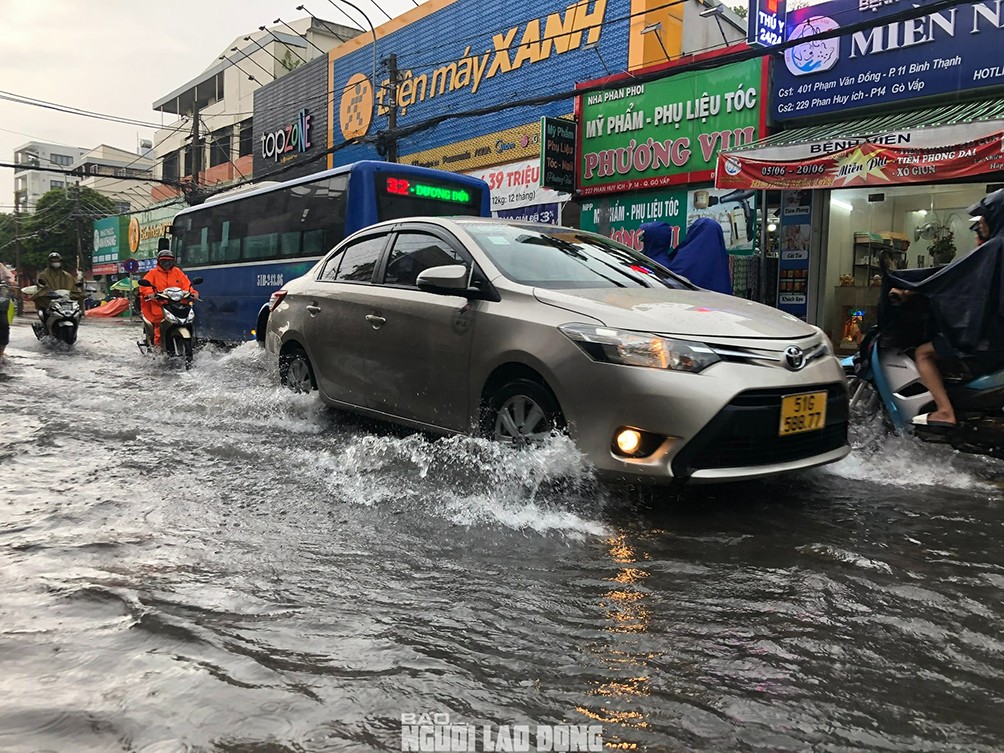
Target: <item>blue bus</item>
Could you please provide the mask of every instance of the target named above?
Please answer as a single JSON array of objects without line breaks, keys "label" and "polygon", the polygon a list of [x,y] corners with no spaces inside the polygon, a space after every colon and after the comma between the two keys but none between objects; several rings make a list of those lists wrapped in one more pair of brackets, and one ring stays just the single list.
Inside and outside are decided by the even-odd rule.
[{"label": "blue bus", "polygon": [[189,275],[202,277],[197,324],[199,338],[225,342],[263,339],[267,321],[269,296],[287,281],[305,274],[311,266],[345,237],[378,221],[412,216],[491,215],[489,186],[480,179],[421,167],[375,161],[361,161],[304,177],[222,196],[179,212],[171,228],[171,247],[177,262]]}]

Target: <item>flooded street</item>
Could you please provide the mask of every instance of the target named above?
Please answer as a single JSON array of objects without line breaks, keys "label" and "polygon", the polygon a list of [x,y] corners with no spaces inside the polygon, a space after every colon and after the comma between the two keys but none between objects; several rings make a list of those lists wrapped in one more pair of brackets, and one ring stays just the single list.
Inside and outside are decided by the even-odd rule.
[{"label": "flooded street", "polygon": [[440,713],[461,724],[600,724],[606,749],[669,751],[999,751],[1004,745],[1004,504],[1004,464],[893,438],[876,454],[778,480],[673,492],[604,486],[594,480],[567,440],[523,452],[468,438],[438,440],[371,425],[322,407],[316,395],[295,395],[278,387],[258,346],[198,353],[191,373],[170,369],[138,353],[138,328],[123,321],[86,323],[71,353],[44,347],[20,318],[0,374],[3,426],[0,441],[0,751],[106,751],[263,753],[401,749],[401,714]]}]

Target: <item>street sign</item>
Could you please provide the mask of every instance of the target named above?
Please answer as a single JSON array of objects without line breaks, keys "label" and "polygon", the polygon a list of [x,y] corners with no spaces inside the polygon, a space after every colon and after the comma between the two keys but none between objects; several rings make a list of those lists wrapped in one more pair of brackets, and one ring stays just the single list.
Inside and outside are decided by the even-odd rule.
[{"label": "street sign", "polygon": [[541,157],[540,186],[566,192],[574,191],[576,147],[576,122],[570,120],[545,116],[541,118]]},{"label": "street sign", "polygon": [[123,265],[124,271],[131,274],[138,271],[139,267],[139,262],[135,259],[130,258],[124,261]]}]

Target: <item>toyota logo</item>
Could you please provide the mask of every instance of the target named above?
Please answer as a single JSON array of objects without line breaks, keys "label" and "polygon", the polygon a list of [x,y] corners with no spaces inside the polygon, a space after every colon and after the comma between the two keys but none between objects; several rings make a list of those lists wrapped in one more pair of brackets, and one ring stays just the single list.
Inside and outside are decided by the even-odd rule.
[{"label": "toyota logo", "polygon": [[805,364],[805,355],[803,350],[797,346],[790,346],[784,350],[784,361],[787,368],[793,371],[797,371],[803,368]]}]

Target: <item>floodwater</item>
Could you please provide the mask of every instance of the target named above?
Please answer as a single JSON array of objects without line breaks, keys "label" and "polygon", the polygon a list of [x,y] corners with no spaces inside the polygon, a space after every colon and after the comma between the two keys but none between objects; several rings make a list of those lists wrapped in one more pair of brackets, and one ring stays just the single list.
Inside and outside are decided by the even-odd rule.
[{"label": "floodwater", "polygon": [[1000,751],[1004,745],[1004,505],[1004,464],[893,438],[878,453],[779,480],[674,493],[602,486],[565,440],[526,452],[465,438],[438,440],[370,425],[322,408],[316,397],[278,389],[264,353],[251,343],[230,352],[201,351],[191,372],[168,369],[137,351],[137,328],[124,322],[86,323],[72,352],[47,348],[18,320],[0,383],[0,751],[274,752],[401,750],[401,714],[446,714],[456,724],[601,724],[605,749],[668,751]]}]

